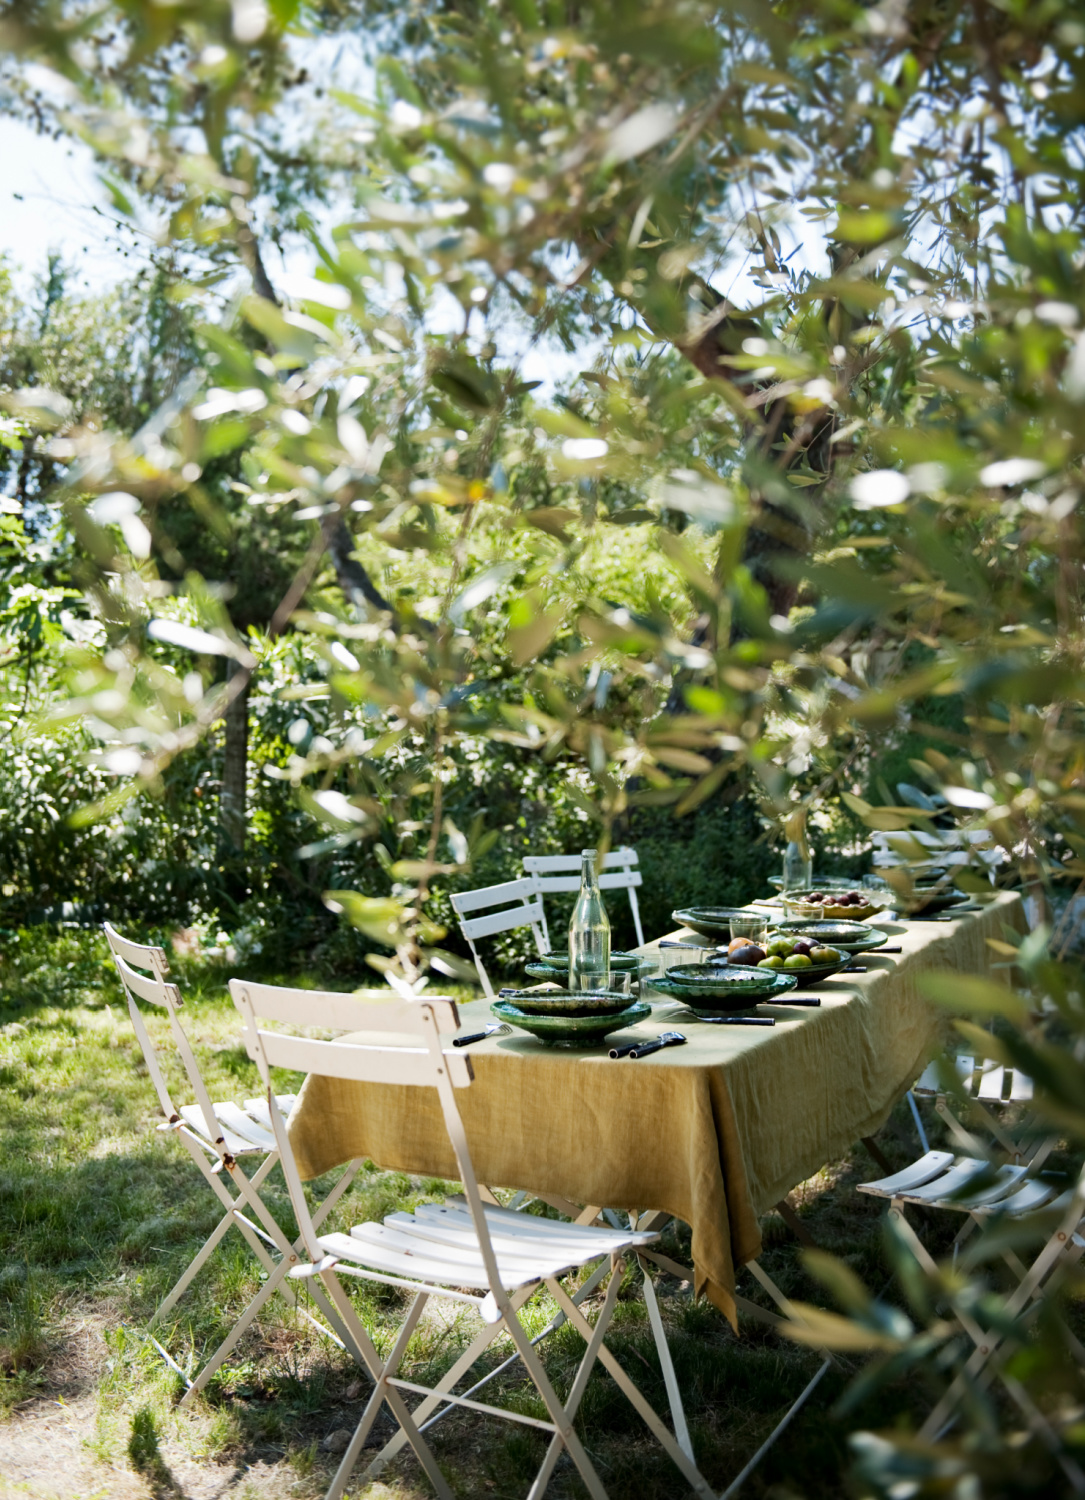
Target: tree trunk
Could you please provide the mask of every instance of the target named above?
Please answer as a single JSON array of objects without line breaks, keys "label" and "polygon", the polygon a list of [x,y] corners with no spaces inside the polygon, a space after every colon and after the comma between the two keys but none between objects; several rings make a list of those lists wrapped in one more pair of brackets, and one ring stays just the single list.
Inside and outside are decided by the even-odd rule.
[{"label": "tree trunk", "polygon": [[[246,829],[246,797],[249,725],[248,721],[249,687],[247,682],[245,687],[229,704],[225,713],[225,745],[219,809],[220,838],[224,855],[237,856],[244,853]],[[236,663],[230,663],[230,676],[238,669]]]}]

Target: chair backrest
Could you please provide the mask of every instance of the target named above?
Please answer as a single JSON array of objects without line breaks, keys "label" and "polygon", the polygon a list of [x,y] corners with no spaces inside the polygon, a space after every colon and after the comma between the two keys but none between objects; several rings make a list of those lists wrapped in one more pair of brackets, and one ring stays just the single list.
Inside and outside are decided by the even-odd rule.
[{"label": "chair backrest", "polygon": [[[531,926],[539,953],[547,952],[548,942],[541,893],[537,879],[530,877],[452,895],[451,903],[460,921],[461,930],[469,945],[486,995],[493,998],[494,990],[476,947],[476,940],[520,927]],[[475,912],[484,913],[476,916],[468,915]]]},{"label": "chair backrest", "polygon": [[169,1018],[171,1034],[203,1118],[208,1139],[224,1149],[224,1138],[215,1116],[211,1100],[190,1044],[178,1015],[183,1003],[179,988],[164,977],[170,970],[163,948],[137,943],[123,936],[107,922],[103,926],[117,970],[126,994],[130,1018],[167,1122],[176,1126],[182,1117],[174,1105],[162,1071],[158,1054],[136,1002],[137,998],[165,1010]]},{"label": "chair backrest", "polygon": [[[599,880],[600,890],[623,889],[627,891],[639,946],[643,946],[644,942],[636,890],[643,883],[637,852],[628,845],[607,853],[603,859]],[[523,863],[524,872],[535,877],[542,893],[571,893],[579,891],[581,875],[581,855],[550,855],[546,856],[524,856]]]},{"label": "chair backrest", "polygon": [[[291,1199],[308,1253],[315,1262],[322,1258],[283,1118],[272,1087],[271,1068],[280,1067],[356,1082],[436,1088],[468,1203],[471,1208],[493,1291],[501,1290],[481,1200],[454,1091],[471,1083],[473,1076],[470,1057],[443,1042],[459,1028],[458,1008],[450,997],[425,995],[408,998],[384,990],[353,994],[295,989],[235,979],[228,986],[244,1024],[243,1041],[267,1088],[269,1110]],[[355,1035],[325,1040],[297,1033],[314,1027]]]},{"label": "chair backrest", "polygon": [[[969,1054],[957,1054],[952,1061],[964,1092],[983,1102],[996,1104],[1028,1102],[1033,1098],[1034,1088],[1032,1079],[1017,1068],[1006,1066]],[[943,1092],[943,1076],[937,1060],[931,1062],[913,1086],[913,1093],[924,1096],[937,1096]]]}]

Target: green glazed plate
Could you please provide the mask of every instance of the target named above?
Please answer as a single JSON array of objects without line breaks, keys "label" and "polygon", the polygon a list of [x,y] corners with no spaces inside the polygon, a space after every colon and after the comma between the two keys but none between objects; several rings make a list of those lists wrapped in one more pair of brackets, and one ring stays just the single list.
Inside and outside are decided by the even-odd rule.
[{"label": "green glazed plate", "polygon": [[769,935],[770,940],[775,935],[794,937],[816,938],[828,946],[853,954],[870,950],[881,946],[889,941],[889,934],[865,923],[844,921],[811,919],[778,923],[773,926]]},{"label": "green glazed plate", "polygon": [[[549,952],[534,961],[536,965],[561,972],[567,971],[569,966],[569,950]],[[641,962],[636,955],[623,952],[611,952],[610,965],[612,971],[635,971]]]},{"label": "green glazed plate", "polygon": [[742,986],[735,986],[732,993],[698,990],[687,984],[682,984],[663,978],[652,981],[652,988],[680,1001],[697,1015],[724,1015],[748,1010],[758,1005],[769,1004],[796,987],[798,981],[795,974],[776,971],[752,971],[772,973],[774,983],[767,989],[753,992]]},{"label": "green glazed plate", "polygon": [[672,910],[672,920],[699,934],[711,937],[730,937],[730,922],[732,917],[750,918],[751,914],[750,910],[739,908],[696,908]]},{"label": "green glazed plate", "polygon": [[525,1013],[543,1015],[560,1014],[570,1016],[613,1015],[628,1008],[634,1001],[634,997],[623,992],[611,990],[571,991],[565,988],[555,987],[547,989],[535,989],[515,991],[502,997]]},{"label": "green glazed plate", "polygon": [[601,1045],[607,1035],[646,1019],[651,1013],[651,1006],[644,1002],[637,1002],[620,1011],[601,1015],[571,1016],[567,1014],[554,1014],[544,1015],[528,1013],[509,1001],[497,1001],[491,1005],[491,1012],[497,1018],[533,1035],[542,1042],[551,1044],[566,1043],[588,1047]]},{"label": "green glazed plate", "polygon": [[[525,964],[525,971],[528,975],[536,978],[557,980],[568,977],[568,959],[566,958],[560,967],[542,960]],[[632,959],[618,967],[612,955],[612,973],[630,973],[633,978],[641,977],[655,972],[657,965],[649,961]]]}]

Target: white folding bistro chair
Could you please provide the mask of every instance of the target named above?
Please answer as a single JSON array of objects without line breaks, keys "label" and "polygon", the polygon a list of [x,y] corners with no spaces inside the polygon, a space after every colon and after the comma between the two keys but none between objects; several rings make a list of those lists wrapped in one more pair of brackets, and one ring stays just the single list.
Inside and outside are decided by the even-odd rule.
[{"label": "white folding bistro chair", "polygon": [[[645,945],[636,889],[643,884],[636,851],[627,845],[605,854],[599,878],[600,890],[623,889],[627,892],[639,947]],[[524,874],[537,877],[540,890],[545,894],[579,892],[581,875],[581,857],[577,855],[551,855],[547,856],[526,856],[523,860]],[[548,948],[549,939],[544,916],[543,931]]]},{"label": "white folding bistro chair", "polygon": [[[989,1132],[1009,1158],[1018,1161],[1025,1158],[1034,1171],[1053,1147],[1054,1140],[1047,1131],[1015,1139],[992,1110],[1031,1103],[1034,1091],[1032,1079],[1020,1070],[968,1054],[957,1054],[952,1061],[969,1120]],[[950,1135],[965,1152],[985,1157],[986,1148],[952,1111],[938,1060],[933,1060],[908,1093],[923,1151],[929,1151],[929,1143],[915,1099],[934,1098],[936,1111],[942,1118]]]},{"label": "white folding bistro chair", "polygon": [[[1029,1267],[1008,1243],[998,1252],[1018,1282],[1002,1306],[997,1325],[981,1328],[972,1313],[955,1306],[955,1316],[976,1347],[921,1428],[920,1439],[933,1440],[945,1429],[971,1384],[987,1384],[998,1375],[1040,1439],[1055,1450],[1060,1446],[1050,1425],[1013,1377],[998,1367],[1002,1358],[1024,1338],[1029,1318],[1039,1309],[1041,1293],[1085,1254],[1082,1220],[1085,1209],[1085,1172],[1074,1189],[1060,1192],[1058,1186],[1035,1175],[1055,1144],[1055,1136],[1043,1132],[1015,1141],[990,1107],[1032,1101],[1033,1081],[1019,1070],[961,1054],[952,1060],[972,1116],[988,1128],[998,1145],[991,1149],[961,1123],[950,1109],[937,1062],[931,1064],[914,1087],[915,1094],[936,1097],[936,1108],[959,1150],[931,1150],[923,1132],[924,1155],[904,1169],[877,1180],[857,1185],[860,1192],[889,1202],[889,1215],[921,1266],[932,1276],[939,1274],[935,1262],[907,1217],[908,1206],[962,1213],[965,1221],[953,1242],[953,1258],[970,1234],[996,1220],[1010,1224],[1042,1211],[1048,1217],[1058,1215],[1057,1225]],[[1062,1331],[1073,1357],[1085,1365],[1085,1348],[1067,1327]],[[1075,1463],[1066,1472],[1076,1493],[1085,1493],[1085,1477]]]},{"label": "white folding bistro chair", "polygon": [[[955,1411],[971,1387],[1000,1379],[1035,1433],[1057,1457],[1075,1493],[1085,1494],[1085,1476],[1077,1464],[1066,1458],[1054,1430],[1013,1375],[1002,1366],[1008,1354],[1025,1340],[1029,1318],[1039,1309],[1041,1295],[1085,1255],[1085,1170],[1074,1187],[1059,1194],[1056,1186],[1029,1175],[1029,1166],[1017,1163],[994,1167],[990,1161],[930,1150],[922,1159],[888,1178],[858,1186],[860,1191],[889,1200],[889,1213],[919,1264],[934,1278],[939,1269],[904,1213],[909,1204],[967,1214],[968,1228],[994,1219],[1017,1221],[1043,1210],[1047,1219],[1057,1214],[1055,1225],[1032,1264],[1026,1268],[1014,1251],[1002,1249],[1002,1257],[1019,1280],[987,1327],[981,1326],[973,1312],[955,1304],[952,1312],[975,1347],[919,1431],[920,1441],[935,1441],[951,1423]],[[1065,1325],[1061,1333],[1077,1362],[1085,1365],[1085,1348]]]},{"label": "white folding bistro chair", "polygon": [[534,876],[451,895],[451,901],[472,954],[486,995],[493,999],[494,992],[490,979],[476,947],[476,940],[521,927],[531,926],[539,954],[544,954],[548,947],[545,930],[545,919],[539,883]]},{"label": "white folding bistro chair", "polygon": [[[268,1088],[269,1112],[308,1259],[291,1276],[320,1277],[365,1359],[376,1384],[326,1497],[341,1497],[383,1403],[387,1405],[442,1500],[453,1495],[420,1429],[424,1418],[437,1407],[456,1406],[521,1423],[552,1434],[530,1500],[543,1495],[563,1448],[567,1452],[592,1497],[605,1500],[605,1489],[573,1425],[593,1364],[600,1360],[702,1500],[714,1500],[714,1491],[603,1342],[616,1305],[623,1255],[635,1254],[658,1238],[657,1233],[548,1221],[495,1206],[475,1177],[455,1091],[472,1083],[471,1060],[448,1044],[460,1024],[455,1004],[445,997],[424,995],[361,1007],[354,996],[283,989],[234,979],[229,986],[244,1023],[244,1041]],[[354,1226],[349,1233],[320,1235],[310,1218],[282,1114],[271,1091],[271,1068],[278,1066],[363,1082],[435,1088],[462,1181],[463,1196]],[[432,1388],[397,1375],[409,1340],[431,1296],[475,1307],[486,1327],[468,1352],[472,1362],[505,1331],[546,1407],[546,1420],[472,1399],[472,1392],[457,1396],[448,1377]],[[519,1318],[519,1309],[545,1284],[566,1320],[583,1336],[587,1347],[565,1402],[560,1402]],[[415,1294],[387,1358],[382,1361],[339,1279],[345,1275],[405,1288]],[[559,1278],[595,1260],[603,1263],[590,1279],[596,1284],[611,1276],[594,1329]],[[322,1041],[269,1029],[269,1024],[298,1028],[318,1019],[327,1030],[370,1033],[350,1040]],[[411,1413],[402,1398],[405,1391],[420,1394],[424,1401]],[[412,1038],[413,1045],[389,1041],[389,1032]],[[458,1376],[466,1373],[465,1354],[454,1367]]]},{"label": "white folding bistro chair", "polygon": [[[170,968],[164,949],[132,942],[106,922],[103,927],[127,998],[129,1014],[165,1119],[156,1129],[177,1135],[223,1208],[222,1218],[150,1321],[152,1328],[173,1310],[231,1227],[237,1229],[268,1277],[231,1331],[196,1376],[191,1379],[159,1341],[150,1335],[158,1351],[187,1384],[183,1406],[208,1384],[272,1294],[277,1293],[320,1331],[345,1347],[351,1342],[336,1312],[318,1287],[313,1298],[335,1330],[334,1334],[298,1305],[297,1294],[286,1275],[298,1261],[298,1252],[273,1218],[259,1192],[279,1158],[268,1105],[264,1098],[247,1099],[243,1105],[211,1100],[178,1013],[183,1004],[178,987],[166,978]],[[137,999],[159,1006],[168,1016],[172,1038],[196,1101],[176,1109]],[[312,1218],[321,1223],[353,1181],[362,1161],[352,1161]],[[295,1103],[295,1095],[280,1095],[277,1103],[280,1113],[287,1116]],[[239,1164],[246,1159],[257,1165],[248,1177]],[[238,1195],[233,1198],[222,1179],[229,1176]],[[268,1247],[279,1254],[277,1265],[268,1252]]]}]

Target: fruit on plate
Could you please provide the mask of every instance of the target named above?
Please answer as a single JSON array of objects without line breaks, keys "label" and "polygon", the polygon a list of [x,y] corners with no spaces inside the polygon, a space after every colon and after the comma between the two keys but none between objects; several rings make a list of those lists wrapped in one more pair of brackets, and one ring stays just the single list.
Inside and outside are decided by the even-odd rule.
[{"label": "fruit on plate", "polygon": [[833,964],[842,961],[845,955],[833,948],[825,946],[811,948],[809,955],[812,964],[816,967]]},{"label": "fruit on plate", "polygon": [[758,967],[781,970],[784,966],[785,961],[784,958],[777,954],[771,954],[759,962]]},{"label": "fruit on plate", "polygon": [[731,940],[728,945],[727,949],[728,955],[741,947],[750,946],[752,941],[748,938],[740,937]]},{"label": "fruit on plate", "polygon": [[837,906],[860,906],[868,904],[868,894],[853,890],[841,893],[837,891],[828,892],[814,891],[804,896],[805,900],[810,903]]},{"label": "fruit on plate", "polygon": [[794,970],[812,967],[812,963],[811,959],[807,954],[796,951],[782,960],[782,966],[784,970]]},{"label": "fruit on plate", "polygon": [[732,946],[729,950],[729,962],[734,965],[756,967],[767,956],[765,950],[751,943],[746,943],[739,947]]},{"label": "fruit on plate", "polygon": [[817,945],[814,941],[803,937],[778,936],[767,942],[766,955],[770,957],[778,957],[785,960],[794,955],[804,956],[808,957]]}]

